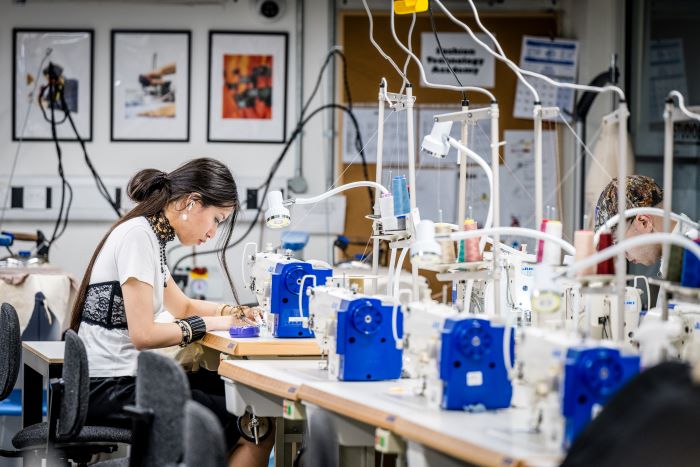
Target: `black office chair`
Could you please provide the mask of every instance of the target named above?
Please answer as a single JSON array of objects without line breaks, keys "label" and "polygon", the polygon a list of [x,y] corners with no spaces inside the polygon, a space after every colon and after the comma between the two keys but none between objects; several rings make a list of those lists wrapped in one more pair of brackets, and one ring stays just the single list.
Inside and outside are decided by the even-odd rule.
[{"label": "black office chair", "polygon": [[[188,380],[181,366],[172,359],[154,352],[144,351],[139,354],[136,384],[136,405],[124,407],[134,421],[133,429],[134,439],[129,458],[115,459],[94,464],[94,467],[122,467],[161,466],[180,465],[183,459],[183,438],[185,414],[185,407],[191,397]],[[197,466],[204,467],[204,460],[200,459]]]},{"label": "black office chair", "polygon": [[[22,429],[14,436],[12,443],[18,451],[1,453],[14,457],[36,456],[42,458],[71,460],[80,465],[86,465],[95,453],[112,452],[117,449],[117,443],[130,443],[132,438],[130,430],[103,426],[84,426],[87,414],[89,393],[89,374],[86,350],[81,340],[73,330],[67,330],[62,379],[51,383],[49,413],[49,421],[35,424]],[[3,304],[2,310],[11,309],[11,305]],[[19,353],[19,345],[15,352]]]},{"label": "black office chair", "polygon": [[308,411],[307,426],[306,445],[302,454],[303,459],[301,459],[302,465],[317,466],[339,466],[339,447],[337,437],[337,430],[331,416],[324,410]]},{"label": "black office chair", "polygon": [[16,383],[19,374],[21,355],[21,346],[20,327],[18,315],[13,306],[4,302],[0,307],[0,400],[6,399],[12,391]]},{"label": "black office chair", "polygon": [[223,467],[227,465],[226,452],[226,446],[223,429],[218,419],[209,409],[194,401],[187,401],[185,406],[184,445],[184,467]]}]

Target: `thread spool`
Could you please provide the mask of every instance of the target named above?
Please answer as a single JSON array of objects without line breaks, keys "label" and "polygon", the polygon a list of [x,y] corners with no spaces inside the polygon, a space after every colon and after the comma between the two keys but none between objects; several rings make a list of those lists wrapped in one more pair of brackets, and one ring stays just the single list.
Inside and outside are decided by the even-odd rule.
[{"label": "thread spool", "polygon": [[[597,274],[615,274],[614,258],[610,258],[602,262],[598,262],[596,270]],[[601,251],[613,245],[613,238],[611,233],[602,233],[599,238],[598,247],[598,251]]]},{"label": "thread spool", "polygon": [[[482,256],[479,247],[479,237],[470,238],[464,239],[464,261],[469,262],[482,261]],[[464,231],[470,231],[477,230],[478,226],[477,222],[472,219],[466,219],[464,222]]]},{"label": "thread spool", "polygon": [[[543,259],[544,249],[544,241],[542,240],[538,240],[537,247],[536,257],[537,263],[541,263]],[[549,219],[543,219],[541,222],[540,227],[540,231],[542,232],[546,232],[546,226],[549,221]]]},{"label": "thread spool", "polygon": [[[556,266],[561,264],[561,246],[551,241],[544,241],[543,256],[542,262],[546,264]],[[545,233],[549,234],[558,238],[562,238],[562,225],[560,221],[550,220],[546,224]]]},{"label": "thread spool", "polygon": [[[441,263],[445,264],[454,263],[456,260],[454,242],[449,240],[440,240],[439,243],[441,247]],[[436,234],[443,234],[448,235],[452,232],[452,228],[450,224],[446,223],[435,223]]]},{"label": "thread spool", "polygon": [[408,190],[406,176],[404,175],[393,176],[392,185],[392,190],[394,198],[394,215],[400,217],[401,217],[409,213],[410,209],[409,195]]},{"label": "thread spool", "polygon": [[394,199],[393,194],[383,193],[380,198],[380,213],[381,217],[394,217]]},{"label": "thread spool", "polygon": [[[595,252],[594,243],[594,232],[587,230],[577,230],[574,235],[574,245],[576,250],[575,257],[575,262],[586,258],[590,256]],[[578,271],[577,276],[583,276],[595,274],[596,269],[593,265],[591,267]]]},{"label": "thread spool", "polygon": [[[700,288],[700,258],[696,257],[693,253],[688,250],[686,250],[684,254],[682,274],[681,275],[681,286],[690,287]],[[695,239],[694,242],[700,246],[700,239]]]}]

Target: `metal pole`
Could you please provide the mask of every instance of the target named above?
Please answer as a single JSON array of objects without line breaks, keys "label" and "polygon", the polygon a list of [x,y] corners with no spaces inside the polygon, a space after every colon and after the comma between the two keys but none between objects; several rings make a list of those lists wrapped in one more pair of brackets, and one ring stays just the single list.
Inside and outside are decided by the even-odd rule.
[{"label": "metal pole", "polygon": [[[626,224],[624,216],[624,212],[626,209],[626,179],[627,165],[626,161],[627,153],[627,130],[626,125],[628,116],[627,103],[621,100],[618,107],[618,212],[620,215],[620,221],[617,225],[617,230],[618,242],[624,240],[626,232]],[[626,263],[625,252],[617,254],[616,269],[617,309],[618,316],[617,325],[617,335],[620,340],[624,342],[624,313],[626,285]]]},{"label": "metal pole", "polygon": [[[382,81],[379,88],[378,103],[378,119],[377,142],[375,181],[380,184],[382,183],[382,168],[383,148],[384,126],[384,108],[385,104],[383,96],[384,87],[384,82]],[[372,281],[373,293],[378,293],[378,274],[379,258],[380,240],[376,236],[373,240],[372,267]],[[381,192],[375,188],[375,197],[374,212],[375,216],[380,215],[380,200]],[[379,234],[375,230],[373,224],[373,234]],[[374,223],[378,222],[375,219]]]},{"label": "metal pole", "polygon": [[[500,206],[499,183],[500,162],[499,157],[499,109],[498,104],[495,100],[491,105],[491,159],[492,171],[493,193],[491,201],[493,206],[492,210],[493,214],[492,224],[494,228],[500,227]],[[493,235],[493,263],[494,301],[494,315],[501,315],[500,292],[500,235],[497,233]]]},{"label": "metal pole", "polygon": [[[414,125],[414,112],[412,88],[410,83],[406,85],[407,109],[407,127],[408,149],[409,187],[410,207],[412,216],[417,206],[416,201],[416,185],[415,162],[415,148]],[[412,264],[412,288],[414,300],[419,300],[418,289],[418,267]],[[397,273],[401,273],[397,269]]]},{"label": "metal pole", "polygon": [[[664,168],[663,181],[664,196],[663,203],[664,214],[663,221],[663,231],[667,233],[670,232],[670,215],[672,208],[673,168],[673,153],[674,149],[673,138],[673,123],[674,104],[672,99],[668,99],[666,102],[663,116],[664,120],[664,153],[663,170]],[[667,279],[668,275],[670,245],[667,243],[662,244],[662,257],[663,259],[661,271],[662,279]],[[668,320],[668,310],[665,289],[661,288],[659,295],[659,305],[661,306],[662,320]]]},{"label": "metal pole", "polygon": [[[458,210],[457,219],[455,223],[460,228],[465,219],[466,207],[466,181],[467,159],[466,153],[459,151],[459,169]],[[460,141],[462,145],[467,146],[468,128],[466,120],[461,120],[461,126]],[[462,102],[462,111],[468,111],[469,107],[469,101],[465,99]]]},{"label": "metal pole", "polygon": [[542,107],[540,102],[535,102],[533,110],[534,124],[534,147],[535,169],[535,215],[536,221],[535,228],[540,228],[543,218],[543,165],[542,142]]}]

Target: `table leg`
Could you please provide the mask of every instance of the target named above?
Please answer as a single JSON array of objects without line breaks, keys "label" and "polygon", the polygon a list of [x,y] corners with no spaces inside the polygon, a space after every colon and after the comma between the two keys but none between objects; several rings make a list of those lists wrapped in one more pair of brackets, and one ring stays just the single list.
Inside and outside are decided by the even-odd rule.
[{"label": "table leg", "polygon": [[38,372],[26,364],[24,366],[24,374],[22,396],[22,415],[23,419],[22,426],[25,427],[42,421],[43,387],[44,389],[43,375]]}]

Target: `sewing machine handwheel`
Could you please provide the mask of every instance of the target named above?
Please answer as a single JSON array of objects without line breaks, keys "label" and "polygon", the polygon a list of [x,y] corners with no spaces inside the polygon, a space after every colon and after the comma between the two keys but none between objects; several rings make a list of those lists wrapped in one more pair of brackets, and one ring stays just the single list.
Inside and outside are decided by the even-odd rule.
[{"label": "sewing machine handwheel", "polygon": [[[256,441],[251,424],[252,416],[248,411],[237,419],[237,426],[241,436],[249,442],[256,443]],[[267,438],[271,432],[270,426],[271,422],[269,417],[256,417],[259,423],[258,430],[258,443]]]}]

